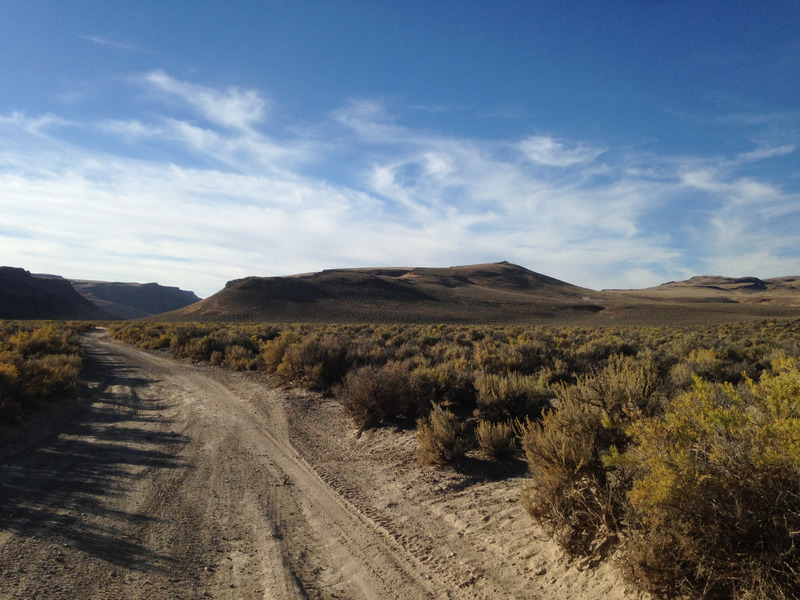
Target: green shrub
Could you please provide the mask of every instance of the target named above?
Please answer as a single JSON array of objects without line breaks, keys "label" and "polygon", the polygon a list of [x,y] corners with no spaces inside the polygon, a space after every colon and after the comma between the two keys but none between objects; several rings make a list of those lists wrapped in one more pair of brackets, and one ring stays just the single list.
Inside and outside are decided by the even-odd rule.
[{"label": "green shrub", "polygon": [[188,358],[194,362],[199,362],[209,360],[213,351],[218,350],[217,346],[213,337],[207,334],[200,337],[189,337],[184,339],[178,338],[172,338],[171,347],[174,356],[181,358]]},{"label": "green shrub", "polygon": [[417,397],[422,405],[429,406],[433,404],[441,404],[466,411],[471,410],[474,405],[476,393],[471,374],[467,372],[465,361],[459,360],[449,360],[446,362],[432,365],[428,361],[415,367],[411,373],[412,383]]},{"label": "green shrub", "polygon": [[223,366],[225,361],[225,353],[218,350],[216,350],[211,353],[209,360],[210,363],[215,366]]},{"label": "green shrub", "polygon": [[649,589],[664,594],[717,595],[732,597],[796,598],[800,596],[800,546],[800,379],[797,365],[785,359],[775,364],[775,373],[765,373],[757,383],[749,379],[741,390],[727,384],[713,384],[697,379],[692,390],[672,403],[663,419],[644,419],[629,426],[635,443],[621,460],[637,475],[629,494],[632,526],[626,561],[631,576],[644,582]]},{"label": "green shrub", "polygon": [[723,361],[718,356],[714,349],[698,347],[691,350],[688,357],[677,364],[673,366],[670,374],[675,385],[682,389],[687,389],[692,386],[693,377],[697,375],[707,380],[718,381],[722,380]]},{"label": "green shrub", "polygon": [[[211,326],[201,326],[194,324],[175,325],[171,336],[170,349],[173,355],[178,358],[189,358],[194,361],[198,361],[208,360],[212,351],[217,348],[213,348],[213,341],[209,334],[213,330]],[[147,330],[140,334],[144,339],[138,343],[141,345],[148,345],[146,341],[150,335]]]},{"label": "green shrub", "polygon": [[615,355],[610,357],[606,366],[602,369],[580,377],[574,386],[561,388],[560,396],[568,395],[599,408],[610,422],[616,425],[626,423],[633,417],[643,414],[649,416],[663,413],[665,398],[665,383],[652,356],[647,353],[637,356],[627,356]]},{"label": "green shrub", "polygon": [[65,392],[75,386],[82,367],[82,357],[78,355],[56,354],[50,354],[45,356],[29,359],[23,363],[21,370],[24,395],[30,397],[47,397]]},{"label": "green shrub", "polygon": [[57,330],[53,325],[49,324],[30,331],[21,330],[10,337],[10,344],[25,358],[42,355],[78,352],[77,337],[75,333],[67,330]]},{"label": "green shrub", "polygon": [[13,359],[11,353],[0,353],[0,418],[10,418],[15,417],[18,410],[18,405],[17,401],[20,393],[20,374],[18,368],[11,362]]},{"label": "green shrub", "polygon": [[417,457],[422,465],[441,465],[453,462],[463,457],[466,451],[467,446],[464,436],[464,426],[453,413],[436,404],[429,414],[417,420],[417,436],[418,444]]},{"label": "green shrub", "polygon": [[84,323],[0,322],[0,409],[0,418],[17,419],[25,415],[27,403],[31,400],[54,397],[66,393],[76,385],[83,363],[83,359],[78,340],[78,333],[88,327]]},{"label": "green shrub", "polygon": [[298,342],[301,338],[288,332],[283,332],[282,334],[265,342],[261,346],[260,357],[267,370],[273,373],[281,365],[286,348],[293,342]]}]

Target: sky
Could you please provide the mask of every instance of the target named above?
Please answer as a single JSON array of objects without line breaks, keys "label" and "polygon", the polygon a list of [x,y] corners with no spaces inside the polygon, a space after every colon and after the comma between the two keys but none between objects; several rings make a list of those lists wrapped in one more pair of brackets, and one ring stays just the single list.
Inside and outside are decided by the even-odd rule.
[{"label": "sky", "polygon": [[775,277],[800,274],[800,2],[739,0],[367,1],[1,0],[0,5],[0,264],[77,279],[158,282],[209,296],[237,277],[286,275],[341,267],[439,267],[505,261],[591,289],[645,287],[698,275]]}]

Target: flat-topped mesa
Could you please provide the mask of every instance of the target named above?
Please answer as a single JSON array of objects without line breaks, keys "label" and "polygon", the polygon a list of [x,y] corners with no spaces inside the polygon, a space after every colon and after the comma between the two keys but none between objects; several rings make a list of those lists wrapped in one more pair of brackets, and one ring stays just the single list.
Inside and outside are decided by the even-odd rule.
[{"label": "flat-topped mesa", "polygon": [[800,277],[791,276],[763,279],[752,276],[739,277],[711,276],[695,276],[686,280],[669,282],[641,291],[657,291],[683,289],[700,289],[717,290],[727,292],[768,292],[783,289],[789,291],[800,291]]},{"label": "flat-topped mesa", "polygon": [[36,277],[24,269],[12,267],[0,267],[0,319],[51,319],[84,320],[107,319],[111,316],[79,294],[68,280],[61,278]]},{"label": "flat-topped mesa", "polygon": [[556,314],[596,312],[604,308],[588,298],[593,292],[506,262],[448,267],[390,267],[326,269],[318,272],[275,277],[249,277],[228,282],[223,290],[206,300],[164,316],[168,320],[248,320],[358,322],[413,322],[508,323],[546,320]]},{"label": "flat-topped mesa", "polygon": [[174,286],[165,286],[154,282],[149,283],[111,282],[84,280],[71,280],[72,284],[79,293],[113,316],[124,319],[145,317],[178,309],[197,302],[201,299],[190,291],[186,291]]}]

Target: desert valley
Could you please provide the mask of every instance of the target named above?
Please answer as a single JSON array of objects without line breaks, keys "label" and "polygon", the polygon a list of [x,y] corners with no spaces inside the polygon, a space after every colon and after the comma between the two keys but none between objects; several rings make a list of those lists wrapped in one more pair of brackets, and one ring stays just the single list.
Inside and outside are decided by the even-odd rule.
[{"label": "desert valley", "polygon": [[33,275],[21,269],[0,268],[0,435],[0,549],[0,598],[497,598],[796,597],[800,584],[793,569],[800,494],[796,487],[800,380],[800,277],[754,278],[699,277],[641,290],[589,290],[503,262],[455,267],[336,269],[284,277],[236,279],[208,298],[158,284],[104,283]]}]

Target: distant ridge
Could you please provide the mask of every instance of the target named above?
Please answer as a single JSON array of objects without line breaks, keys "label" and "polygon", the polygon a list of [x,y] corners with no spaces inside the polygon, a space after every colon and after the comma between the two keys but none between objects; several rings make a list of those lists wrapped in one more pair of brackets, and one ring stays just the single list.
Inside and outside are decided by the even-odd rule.
[{"label": "distant ridge", "polygon": [[637,294],[642,297],[681,300],[687,302],[723,302],[748,304],[759,303],[767,303],[775,305],[797,305],[800,301],[800,276],[777,277],[763,280],[752,276],[736,278],[721,276],[696,276],[686,280],[669,282],[653,287],[640,290],[630,290],[626,293]]},{"label": "distant ridge", "polygon": [[596,293],[506,262],[440,268],[407,267],[331,269],[320,272],[278,277],[249,277],[228,282],[223,290],[205,300],[159,317],[170,320],[192,320],[349,322],[496,323],[546,321],[569,314],[578,318],[604,309],[591,298]]},{"label": "distant ridge", "polygon": [[109,319],[110,315],[79,294],[67,280],[35,277],[24,269],[12,267],[0,267],[0,319],[90,320]]},{"label": "distant ridge", "polygon": [[748,277],[699,276],[644,289],[593,291],[505,262],[447,267],[391,267],[327,269],[319,272],[277,277],[250,277],[229,281],[221,291],[202,301],[190,292],[153,283],[148,284],[68,280],[52,275],[33,275],[20,268],[0,267],[0,319],[105,319],[136,318],[173,321],[239,321],[353,323],[459,323],[464,324],[622,326],[696,325],[770,318],[800,318],[800,277],[792,276],[763,279]]},{"label": "distant ridge", "polygon": [[192,292],[183,290],[176,287],[166,286],[155,283],[131,283],[77,280],[70,280],[76,291],[112,316],[119,319],[132,319],[146,317],[178,309],[194,303],[201,299]]},{"label": "distant ridge", "polygon": [[24,269],[12,267],[0,267],[0,319],[91,319],[100,319],[104,320],[142,318],[184,307],[200,300],[194,293],[154,283],[143,284],[81,280],[69,280],[57,275],[43,274],[32,274]]},{"label": "distant ridge", "polygon": [[612,290],[596,291],[576,286],[504,261],[496,263],[446,267],[393,267],[333,269],[282,277],[249,277],[228,282],[223,290],[205,300],[154,318],[173,321],[227,321],[404,323],[529,324],[603,326],[634,325],[644,326],[704,324],[770,318],[800,317],[800,278],[790,277],[762,280],[755,278],[697,278],[642,290]]}]

